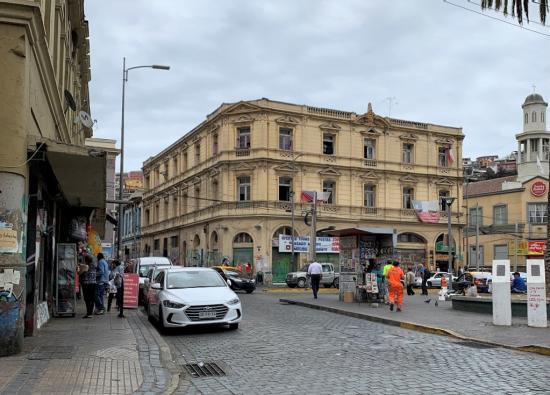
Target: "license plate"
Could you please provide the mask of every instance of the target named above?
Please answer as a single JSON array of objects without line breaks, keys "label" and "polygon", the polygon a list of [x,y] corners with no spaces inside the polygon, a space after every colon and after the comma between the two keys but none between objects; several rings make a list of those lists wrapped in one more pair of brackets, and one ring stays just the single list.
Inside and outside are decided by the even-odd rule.
[{"label": "license plate", "polygon": [[212,318],[216,318],[216,312],[214,311],[201,311],[203,312],[199,312],[199,319],[205,319]]}]

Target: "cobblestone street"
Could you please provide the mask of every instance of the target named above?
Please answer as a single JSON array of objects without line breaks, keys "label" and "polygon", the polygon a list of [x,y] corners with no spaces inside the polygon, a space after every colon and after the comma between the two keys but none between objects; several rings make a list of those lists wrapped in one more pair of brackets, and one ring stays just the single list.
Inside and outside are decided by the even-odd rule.
[{"label": "cobblestone street", "polygon": [[550,358],[533,354],[517,352],[499,348],[485,348],[444,337],[416,332],[320,311],[277,303],[277,297],[257,293],[250,295],[240,295],[244,305],[245,318],[237,332],[224,329],[207,329],[181,330],[170,332],[163,337],[170,345],[176,365],[181,366],[187,363],[216,362],[227,372],[227,376],[190,378],[188,374],[182,374],[177,393],[186,394],[288,394],[292,393],[337,394],[352,394],[493,393],[550,393]]}]

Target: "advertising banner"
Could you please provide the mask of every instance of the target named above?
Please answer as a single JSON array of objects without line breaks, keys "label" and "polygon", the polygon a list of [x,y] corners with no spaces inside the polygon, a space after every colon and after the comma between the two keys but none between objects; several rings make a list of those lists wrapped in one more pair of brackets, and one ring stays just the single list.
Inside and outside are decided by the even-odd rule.
[{"label": "advertising banner", "polygon": [[124,296],[123,294],[124,302],[124,308],[138,308],[138,303],[139,281],[139,273],[124,273]]},{"label": "advertising banner", "polygon": [[[340,243],[338,237],[316,237],[316,253],[340,253]],[[300,253],[300,252],[307,253],[309,250],[310,238],[309,236],[302,237],[294,237],[294,251]],[[292,252],[292,237],[288,235],[279,235],[279,252]]]},{"label": "advertising banner", "polygon": [[441,207],[440,202],[436,201],[427,201],[413,200],[412,204],[418,218],[421,222],[430,223],[438,223],[440,218],[440,213]]},{"label": "advertising banner", "polygon": [[528,255],[535,255],[540,256],[544,255],[544,254],[546,247],[546,241],[542,240],[538,240],[540,241],[529,241],[528,244]]}]

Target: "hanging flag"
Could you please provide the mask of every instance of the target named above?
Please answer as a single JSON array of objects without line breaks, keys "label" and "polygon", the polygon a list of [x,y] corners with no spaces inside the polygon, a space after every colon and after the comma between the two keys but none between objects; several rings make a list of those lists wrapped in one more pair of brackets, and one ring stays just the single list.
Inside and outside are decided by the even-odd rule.
[{"label": "hanging flag", "polygon": [[537,167],[538,169],[540,174],[543,176],[545,175],[544,169],[540,160],[539,156],[537,154],[537,163],[536,161]]},{"label": "hanging flag", "polygon": [[438,223],[440,218],[440,202],[436,201],[427,201],[413,200],[412,203],[415,210],[418,218],[421,222],[430,223]]},{"label": "hanging flag", "polygon": [[310,202],[310,203],[314,201],[315,193],[316,192],[310,191],[302,191],[301,194],[301,203],[305,203]]},{"label": "hanging flag", "polygon": [[453,164],[455,160],[454,153],[453,155],[452,149],[450,146],[447,150],[447,158],[449,165],[449,166]]},{"label": "hanging flag", "polygon": [[330,197],[331,193],[332,192],[318,192],[317,195],[317,202],[327,203]]}]

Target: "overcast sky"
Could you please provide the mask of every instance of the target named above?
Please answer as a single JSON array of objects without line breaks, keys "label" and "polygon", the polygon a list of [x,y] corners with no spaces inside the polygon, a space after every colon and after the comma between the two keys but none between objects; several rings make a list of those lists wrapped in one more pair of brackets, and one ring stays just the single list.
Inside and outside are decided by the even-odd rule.
[{"label": "overcast sky", "polygon": [[[462,127],[466,136],[463,155],[473,157],[493,153],[504,155],[518,148],[514,136],[522,127],[521,103],[534,87],[548,101],[550,97],[550,36],[543,36],[454,7],[440,0],[214,0],[86,0],[86,14],[90,27],[92,77],[90,89],[92,117],[98,121],[93,136],[120,140],[122,57],[127,57],[127,67],[156,63],[170,65],[171,71],[144,69],[130,71],[126,94],[125,170],[139,169],[145,159],[156,154],[193,128],[222,103],[266,97],[270,99],[364,113],[370,101],[376,113],[387,117],[389,111],[388,98],[394,98],[391,117]],[[478,1],[449,0],[479,11]],[[550,34],[550,28],[531,23],[528,27]],[[488,11],[486,15],[502,16]]]}]

